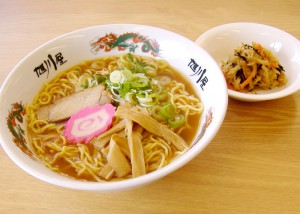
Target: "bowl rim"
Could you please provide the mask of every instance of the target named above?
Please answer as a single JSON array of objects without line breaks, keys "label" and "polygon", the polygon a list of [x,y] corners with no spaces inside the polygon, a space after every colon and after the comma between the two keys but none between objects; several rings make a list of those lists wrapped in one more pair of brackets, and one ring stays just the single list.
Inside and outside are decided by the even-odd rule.
[{"label": "bowl rim", "polygon": [[[54,185],[72,189],[83,190],[107,192],[130,189],[145,185],[155,181],[171,173],[185,165],[194,158],[208,145],[218,132],[226,115],[228,103],[228,95],[226,90],[224,90],[224,106],[219,113],[220,117],[216,118],[215,128],[209,136],[208,136],[206,141],[200,144],[196,144],[194,149],[188,150],[189,155],[185,154],[181,156],[181,160],[174,164],[169,164],[161,169],[143,176],[114,182],[83,182],[80,180],[68,180],[56,178],[46,175],[28,164],[23,163],[23,162],[5,143],[1,132],[0,135],[0,145],[11,160],[23,170],[32,176],[46,182]],[[148,25],[120,23],[122,24],[108,24],[91,26],[64,33],[45,42],[34,49],[24,56],[13,68],[5,79],[0,89],[0,97],[4,97],[4,92],[10,80],[21,64],[29,58],[37,51],[41,49],[55,41],[70,35],[78,33],[82,31],[87,31],[94,28],[101,28],[107,26],[115,27],[114,26],[143,27],[150,28],[172,34],[182,38],[187,42],[194,44],[192,40],[172,31],[161,28]],[[206,55],[214,61],[213,57],[205,50],[200,47]],[[218,66],[216,62],[214,66]]]},{"label": "bowl rim", "polygon": [[[197,45],[202,46],[200,45],[206,41],[204,40],[223,31],[228,30],[232,28],[236,28],[248,26],[253,28],[258,26],[270,30],[275,31],[287,37],[290,41],[294,43],[296,48],[300,51],[300,42],[297,38],[283,30],[279,28],[269,25],[260,23],[250,22],[232,22],[216,26],[206,31],[197,38],[195,42]],[[282,98],[290,95],[300,90],[300,74],[299,72],[297,79],[293,80],[296,81],[290,87],[268,93],[267,91],[268,90],[261,90],[267,92],[267,93],[261,93],[255,94],[239,92],[228,88],[228,93],[229,97],[239,100],[253,102],[272,100]],[[217,62],[218,64],[221,62]],[[296,71],[291,71],[294,72]]]}]

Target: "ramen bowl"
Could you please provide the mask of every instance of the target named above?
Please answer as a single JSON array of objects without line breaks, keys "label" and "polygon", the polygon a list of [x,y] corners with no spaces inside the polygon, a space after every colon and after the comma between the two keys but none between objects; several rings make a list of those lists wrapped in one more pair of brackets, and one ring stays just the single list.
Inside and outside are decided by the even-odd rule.
[{"label": "ramen bowl", "polygon": [[[2,147],[11,160],[29,174],[43,181],[62,187],[81,190],[100,191],[111,191],[126,190],[147,184],[163,177],[182,167],[199,154],[212,140],[220,128],[227,110],[227,101],[228,97],[225,82],[219,67],[211,56],[204,50],[191,41],[175,33],[155,27],[129,24],[114,24],[89,27],[65,34],[48,42],[34,50],[19,62],[11,72],[2,86],[0,94],[1,106],[1,120],[7,122],[0,124],[0,139]],[[125,54],[130,59],[135,55],[151,59],[166,61],[186,79],[186,85],[192,88],[196,96],[201,98],[203,107],[200,118],[194,121],[192,129],[195,134],[190,143],[185,148],[184,152],[165,166],[152,172],[119,180],[97,182],[74,178],[55,171],[60,169],[51,169],[43,164],[37,154],[45,148],[39,144],[40,140],[34,141],[28,130],[27,121],[37,117],[32,114],[34,110],[31,104],[37,101],[33,98],[44,88],[48,86],[49,91],[54,90],[50,82],[60,73],[80,63],[100,58],[108,58]],[[58,148],[54,146],[55,141],[62,138],[58,137],[50,140],[47,146],[49,150],[54,151]],[[161,137],[170,133],[154,127]],[[54,160],[57,156],[49,156],[43,160]],[[69,107],[76,107],[80,104],[74,101]],[[143,124],[147,126],[149,121],[155,124],[150,118]],[[144,77],[146,74],[140,74],[136,78]],[[72,148],[77,149],[78,144],[74,144]],[[118,173],[113,167],[112,174]],[[76,130],[72,135],[76,135],[80,132]],[[148,63],[140,63],[139,66],[144,66]],[[38,125],[36,129],[43,127],[45,125]],[[116,145],[108,149],[111,152]],[[126,70],[126,78],[130,74]],[[62,153],[62,147],[57,149]],[[113,81],[111,75],[108,80]],[[86,97],[93,97],[89,93]],[[75,73],[79,70],[74,67]],[[67,77],[72,79],[72,74]],[[117,74],[121,71],[117,71],[113,74]],[[64,86],[58,84],[59,88]],[[114,81],[118,79],[116,75]],[[139,82],[139,86],[144,83]],[[44,136],[49,139],[52,137]]]},{"label": "ramen bowl", "polygon": [[228,89],[229,96],[236,99],[246,101],[263,101],[281,98],[292,94],[300,89],[300,74],[299,70],[300,62],[300,41],[295,37],[280,29],[267,25],[255,23],[245,23],[230,23],[218,26],[211,29],[202,34],[196,41],[196,43],[207,51],[216,61],[221,68],[222,61],[226,62],[231,54],[232,56],[235,49],[245,44],[252,45],[252,42],[259,43],[265,48],[271,51],[273,55],[277,58],[279,62],[283,67],[288,81],[286,85],[266,90],[255,90],[255,93],[247,93],[239,92],[234,90]]}]

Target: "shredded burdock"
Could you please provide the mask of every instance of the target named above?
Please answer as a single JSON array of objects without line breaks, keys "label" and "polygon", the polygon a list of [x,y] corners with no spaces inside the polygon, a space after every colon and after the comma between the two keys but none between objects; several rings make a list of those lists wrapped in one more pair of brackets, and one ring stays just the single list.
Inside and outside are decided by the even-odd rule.
[{"label": "shredded burdock", "polygon": [[234,50],[234,54],[230,56],[227,62],[222,62],[221,68],[225,77],[227,84],[229,89],[245,92],[252,92],[256,89],[272,89],[278,86],[282,86],[286,84],[287,80],[283,66],[279,62],[277,58],[268,50],[263,47],[260,44],[252,42],[252,46],[247,44],[242,44],[242,46]]}]

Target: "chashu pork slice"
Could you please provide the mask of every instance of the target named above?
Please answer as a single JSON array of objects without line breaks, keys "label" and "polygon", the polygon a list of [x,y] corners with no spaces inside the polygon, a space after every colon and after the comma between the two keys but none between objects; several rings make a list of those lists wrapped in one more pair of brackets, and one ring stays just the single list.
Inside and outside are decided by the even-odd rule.
[{"label": "chashu pork slice", "polygon": [[41,120],[46,120],[50,122],[61,121],[66,119],[80,110],[80,109],[98,104],[101,98],[102,94],[105,90],[105,86],[103,85],[98,85],[98,86],[86,89],[82,91],[74,93],[68,96],[67,96],[55,101],[54,103],[43,106],[39,108],[37,112],[38,114],[38,118]]}]

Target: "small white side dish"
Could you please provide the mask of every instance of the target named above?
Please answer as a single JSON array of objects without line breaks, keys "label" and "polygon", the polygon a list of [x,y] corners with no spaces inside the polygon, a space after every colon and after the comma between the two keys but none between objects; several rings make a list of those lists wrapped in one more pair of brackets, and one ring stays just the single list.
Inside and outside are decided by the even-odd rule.
[{"label": "small white side dish", "polygon": [[252,44],[252,42],[260,43],[264,47],[272,52],[279,61],[285,70],[288,81],[287,85],[270,90],[256,90],[255,94],[247,93],[243,93],[228,89],[229,96],[236,99],[246,101],[261,101],[281,98],[292,94],[300,89],[300,41],[286,32],[274,27],[262,24],[242,22],[240,23],[230,23],[215,27],[207,31],[196,40],[196,44],[205,49],[216,61],[221,66],[221,61],[226,61],[231,54],[232,56],[234,49],[235,49],[243,44]]}]

